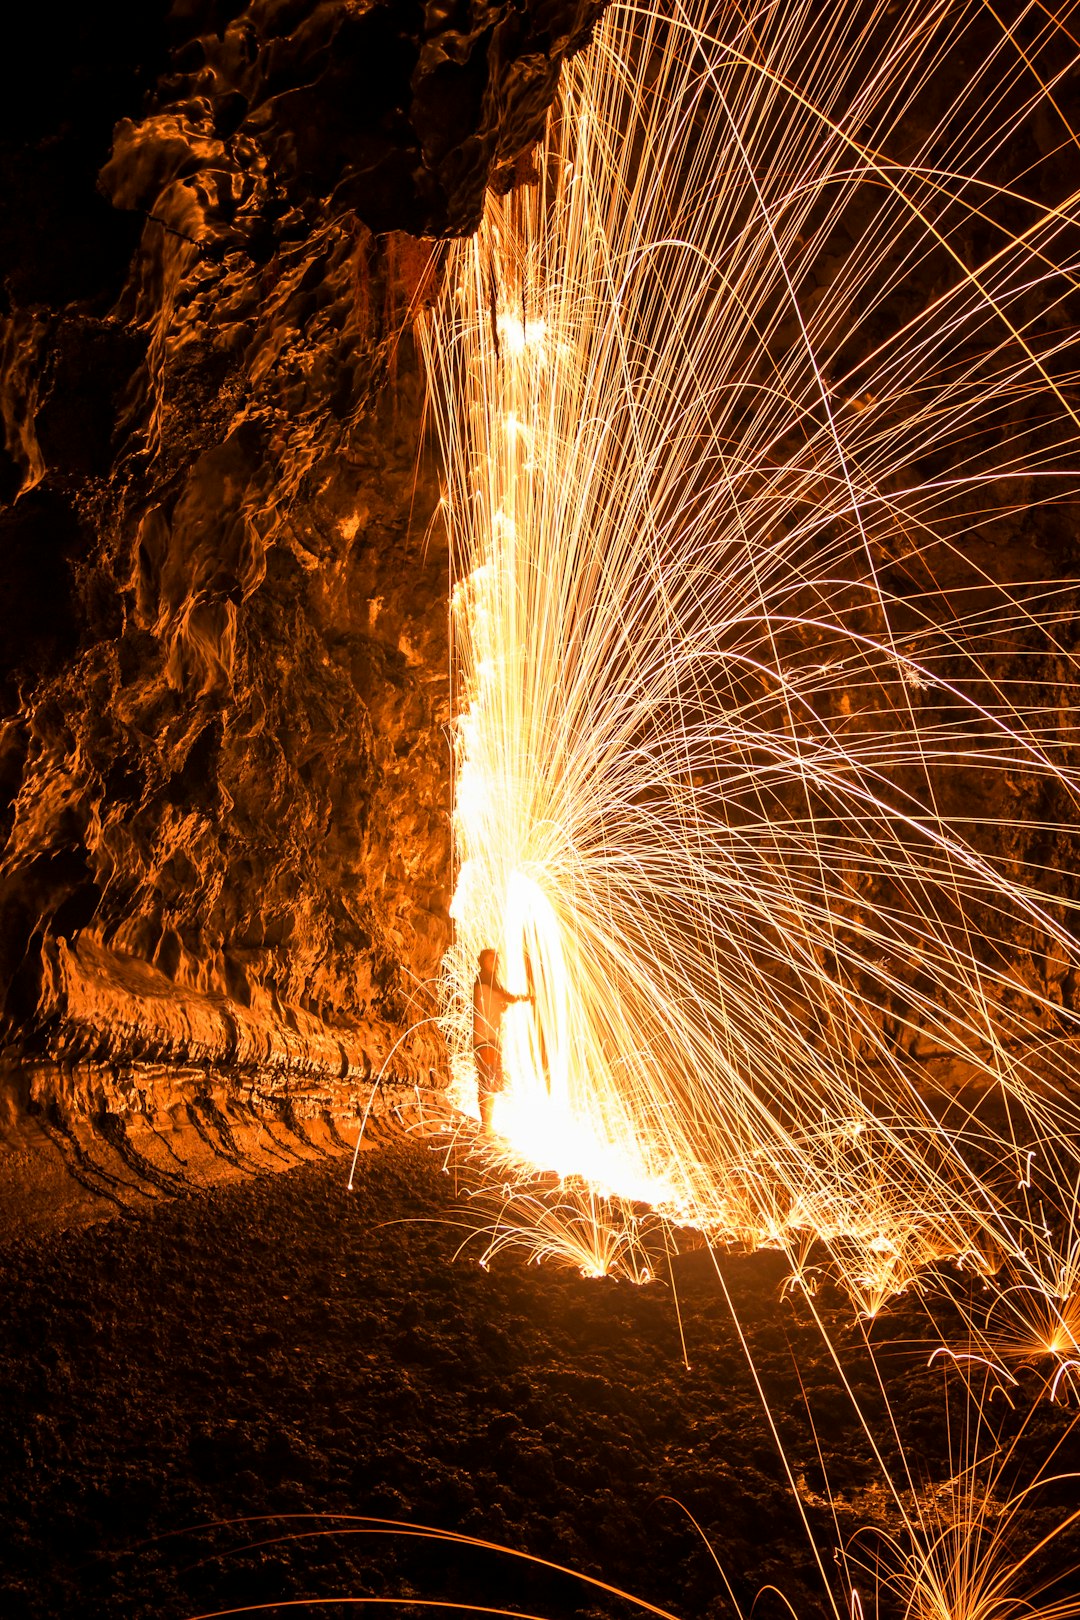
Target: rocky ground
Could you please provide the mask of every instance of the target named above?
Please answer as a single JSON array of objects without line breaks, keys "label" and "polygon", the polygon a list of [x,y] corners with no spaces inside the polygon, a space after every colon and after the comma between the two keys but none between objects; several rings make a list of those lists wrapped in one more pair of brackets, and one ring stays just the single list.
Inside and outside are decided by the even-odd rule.
[{"label": "rocky ground", "polygon": [[[634,1287],[504,1256],[484,1271],[468,1238],[469,1210],[430,1144],[405,1139],[365,1155],[352,1194],[341,1154],[156,1203],[144,1213],[6,1242],[0,1262],[4,1307],[0,1343],[0,1608],[7,1620],[60,1616],[174,1619],[241,1607],[316,1614],[329,1599],[383,1598],[392,1613],[421,1613],[420,1597],[558,1616],[635,1612],[602,1591],[489,1550],[365,1531],[342,1516],[367,1515],[493,1541],[622,1587],[680,1616],[730,1613],[713,1549],[745,1608],[765,1582],[783,1588],[802,1620],[828,1607],[754,1380],[759,1378],[826,1571],[844,1602],[835,1550],[863,1523],[889,1517],[878,1470],[806,1303],[779,1299],[785,1267],[775,1254],[724,1258],[719,1275],[703,1250],[676,1258],[671,1286]],[[926,1365],[935,1332],[914,1304],[874,1324],[876,1358],[917,1484],[940,1482],[950,1470],[942,1364]],[[893,1456],[875,1370],[845,1303],[824,1293],[817,1300],[851,1386],[890,1462]],[[1069,1427],[1068,1412],[1043,1400],[1019,1442],[1023,1476]],[[1028,1541],[1076,1498],[1072,1481],[1042,1493],[1021,1527]],[[1034,1379],[995,1412],[1010,1434],[1021,1428],[1039,1386]],[[1070,1436],[1055,1467],[1080,1465]]]}]

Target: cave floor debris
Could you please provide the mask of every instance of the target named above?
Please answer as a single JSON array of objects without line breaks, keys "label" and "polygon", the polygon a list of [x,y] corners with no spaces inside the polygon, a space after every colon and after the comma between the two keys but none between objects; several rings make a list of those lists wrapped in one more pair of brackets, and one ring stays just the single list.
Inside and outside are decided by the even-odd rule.
[{"label": "cave floor debris", "polygon": [[[421,1613],[410,1599],[439,1598],[558,1616],[633,1613],[614,1599],[493,1552],[357,1532],[334,1515],[374,1515],[496,1541],[612,1582],[685,1617],[730,1614],[719,1575],[692,1513],[747,1609],[763,1583],[776,1582],[804,1620],[827,1611],[794,1500],[709,1253],[680,1255],[673,1271],[690,1365],[684,1367],[671,1288],[587,1280],[570,1271],[500,1261],[482,1270],[443,1156],[408,1138],[364,1156],[351,1195],[344,1155],[152,1202],[93,1226],[7,1239],[0,1248],[0,1594],[4,1619],[176,1620],[231,1607],[311,1600],[287,1612],[316,1615],[320,1600],[371,1596],[395,1599],[389,1613]],[[835,1550],[861,1525],[890,1517],[879,1474],[805,1300],[780,1298],[785,1264],[775,1252],[722,1259],[720,1268],[782,1440],[791,1478],[831,1575]],[[873,1325],[872,1342],[917,1486],[932,1490],[948,1473],[942,1362],[927,1366],[932,1334],[918,1301],[904,1302]],[[814,1299],[873,1430],[891,1457],[875,1367],[845,1301],[825,1289]],[[1023,1438],[1033,1466],[1070,1423],[1068,1412],[1043,1400]],[[1017,1430],[1038,1387],[1034,1383],[1000,1420]],[[1074,1435],[1057,1458],[1058,1469],[1080,1466]],[[1071,1499],[1064,1485],[1045,1507]]]}]

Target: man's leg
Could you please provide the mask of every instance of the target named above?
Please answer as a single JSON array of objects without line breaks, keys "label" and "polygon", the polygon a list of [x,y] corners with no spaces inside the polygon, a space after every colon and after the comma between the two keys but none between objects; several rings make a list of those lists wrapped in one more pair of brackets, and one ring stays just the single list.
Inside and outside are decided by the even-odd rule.
[{"label": "man's leg", "polygon": [[482,1129],[485,1135],[494,1134],[493,1125],[494,1104],[501,1077],[498,1049],[490,1044],[475,1048],[474,1055],[477,1072],[479,1109]]}]

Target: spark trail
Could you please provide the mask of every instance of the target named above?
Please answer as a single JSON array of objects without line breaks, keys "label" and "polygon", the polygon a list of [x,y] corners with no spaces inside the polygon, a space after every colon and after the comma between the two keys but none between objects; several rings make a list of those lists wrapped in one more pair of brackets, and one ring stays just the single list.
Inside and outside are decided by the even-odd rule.
[{"label": "spark trail", "polygon": [[[441,299],[422,327],[454,565],[456,943],[447,960],[446,1030],[460,1099],[471,1093],[470,988],[479,949],[496,946],[507,986],[536,998],[506,1013],[499,1181],[510,1185],[490,1239],[562,1254],[590,1270],[650,1271],[640,1238],[648,1222],[785,1248],[804,1287],[818,1242],[864,1316],[949,1261],[987,1275],[1014,1263],[1034,1289],[1062,1267],[1045,1199],[1076,1183],[1074,1016],[1055,987],[1075,957],[1075,905],[1056,872],[1025,861],[1015,832],[1037,817],[1060,841],[1077,795],[1073,584],[1043,580],[1039,560],[1006,589],[986,567],[996,544],[1016,546],[1027,513],[1073,499],[1077,481],[1077,192],[1039,201],[1017,137],[1039,108],[1051,151],[1076,149],[1059,103],[1077,52],[1066,17],[1023,6],[1007,27],[978,4],[722,6],[690,0],[659,9],[617,2],[565,76],[531,183],[490,201],[479,235],[451,249]],[[962,1074],[996,1109],[949,1112],[943,1073]],[[1033,1161],[1045,1193],[1037,1210],[1014,1195]],[[1058,978],[1017,973],[1018,957],[1059,962]]]}]

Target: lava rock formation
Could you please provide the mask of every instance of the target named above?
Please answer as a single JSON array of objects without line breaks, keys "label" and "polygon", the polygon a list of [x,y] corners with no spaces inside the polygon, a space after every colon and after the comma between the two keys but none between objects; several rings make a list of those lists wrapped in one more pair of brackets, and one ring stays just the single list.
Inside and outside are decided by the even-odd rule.
[{"label": "lava rock formation", "polygon": [[540,133],[563,60],[586,42],[601,0],[460,0],[402,5],[389,0],[129,0],[47,34],[51,21],[28,22],[0,117],[0,160],[12,200],[1,228],[0,555],[5,613],[0,693],[1,989],[11,1100],[89,1112],[138,1106],[155,1066],[194,1066],[198,1087],[244,1075],[293,1109],[319,1109],[392,1059],[396,1079],[437,1078],[443,1057],[431,1020],[430,982],[446,944],[450,845],[445,540],[437,524],[437,481],[420,447],[423,395],[408,328],[438,282],[440,240],[476,228],[487,186],[506,187]]}]

